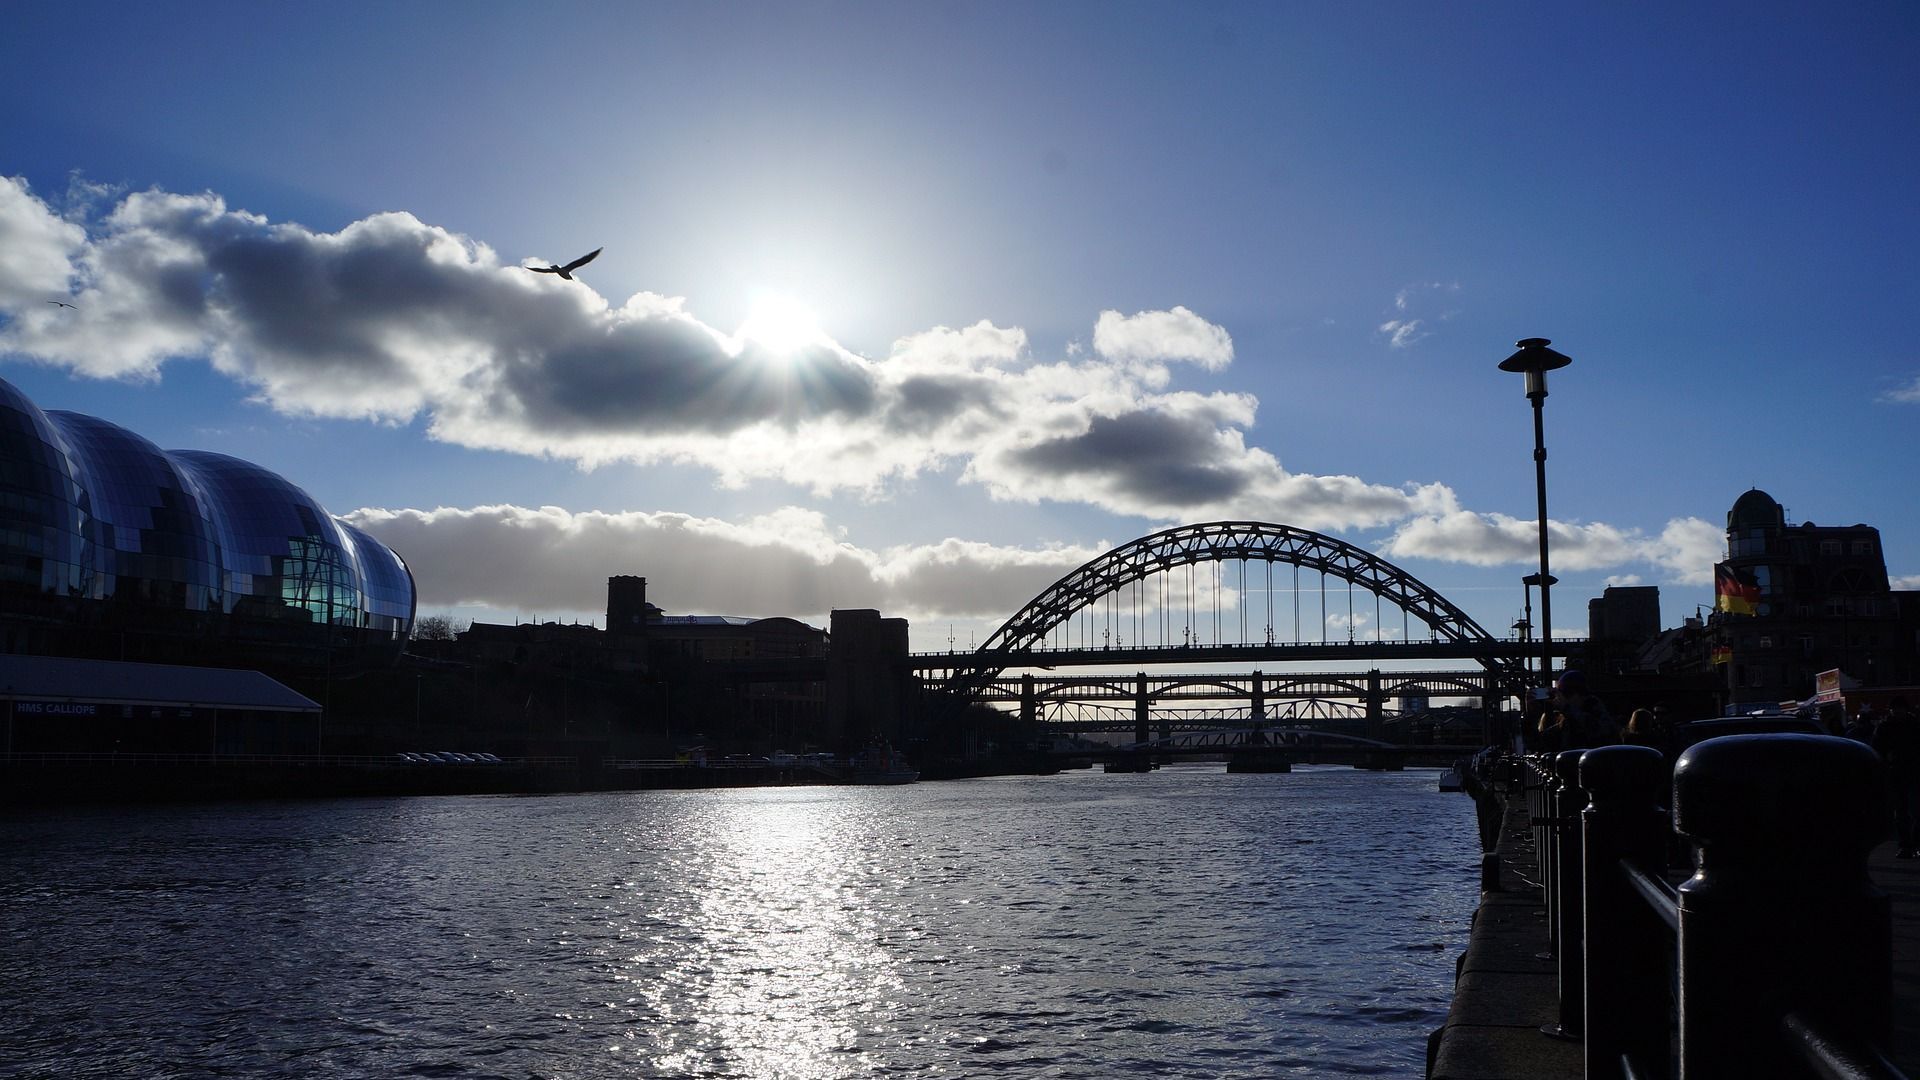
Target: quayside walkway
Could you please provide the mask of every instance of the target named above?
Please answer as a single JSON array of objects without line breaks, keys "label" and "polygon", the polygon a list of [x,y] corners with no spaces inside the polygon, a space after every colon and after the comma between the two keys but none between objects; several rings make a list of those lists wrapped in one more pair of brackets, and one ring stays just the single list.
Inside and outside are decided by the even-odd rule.
[{"label": "quayside walkway", "polygon": [[[1482,894],[1446,1024],[1429,1041],[1428,1076],[1434,1080],[1572,1080],[1585,1077],[1920,1077],[1920,860],[1897,860],[1891,842],[1874,842],[1884,827],[1876,765],[1865,747],[1811,736],[1737,736],[1684,764],[1673,818],[1665,810],[1666,763],[1651,751],[1620,746],[1584,763],[1597,795],[1580,787],[1582,756],[1496,762],[1481,786],[1483,836],[1498,840],[1482,866]],[[1688,837],[1709,842],[1703,878],[1677,897],[1672,886],[1691,875],[1690,859],[1670,841],[1676,822]],[[1609,802],[1631,822],[1623,834],[1602,821],[1594,844],[1581,842],[1594,823],[1584,809]],[[1582,900],[1596,895],[1624,919],[1601,919],[1589,943]],[[1739,835],[1774,834],[1754,867],[1741,867],[1742,850]],[[1634,883],[1624,866],[1661,866],[1660,880]],[[1694,995],[1683,1057],[1679,1000]],[[1589,867],[1613,875],[1596,890],[1581,887]],[[1775,896],[1755,905],[1737,890],[1757,885]],[[1710,814],[1701,799],[1708,796],[1739,811]],[[1690,935],[1684,959],[1675,939],[1683,917]],[[1574,928],[1555,949],[1561,923]],[[1575,884],[1561,891],[1556,872]],[[1716,781],[1716,766],[1735,770]]]}]

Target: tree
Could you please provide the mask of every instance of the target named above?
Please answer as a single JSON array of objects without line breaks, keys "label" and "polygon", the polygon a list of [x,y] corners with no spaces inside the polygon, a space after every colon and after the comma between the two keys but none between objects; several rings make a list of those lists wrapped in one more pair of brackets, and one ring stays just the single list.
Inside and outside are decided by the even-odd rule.
[{"label": "tree", "polygon": [[412,639],[423,641],[451,641],[455,639],[457,632],[452,618],[444,614],[431,614],[416,618],[412,630]]}]

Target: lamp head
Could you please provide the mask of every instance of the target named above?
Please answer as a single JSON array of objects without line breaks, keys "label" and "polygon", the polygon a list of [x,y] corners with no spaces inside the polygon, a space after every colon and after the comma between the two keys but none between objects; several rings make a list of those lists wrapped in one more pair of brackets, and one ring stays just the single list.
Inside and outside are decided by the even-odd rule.
[{"label": "lamp head", "polygon": [[1524,373],[1527,397],[1543,397],[1547,396],[1545,372],[1568,366],[1572,362],[1570,357],[1549,348],[1550,340],[1543,338],[1527,338],[1517,342],[1517,351],[1499,364],[1501,370]]},{"label": "lamp head", "polygon": [[[1537,573],[1523,576],[1523,584],[1527,586],[1540,586],[1543,579],[1540,574]],[[1549,574],[1544,579],[1547,586],[1551,586],[1558,583],[1557,577]]]}]

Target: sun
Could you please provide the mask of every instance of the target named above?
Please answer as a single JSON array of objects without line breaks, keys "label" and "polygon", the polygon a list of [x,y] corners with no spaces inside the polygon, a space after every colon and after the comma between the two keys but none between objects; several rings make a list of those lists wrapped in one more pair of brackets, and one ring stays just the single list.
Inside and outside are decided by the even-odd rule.
[{"label": "sun", "polygon": [[754,302],[746,319],[735,332],[735,338],[743,342],[750,341],[775,354],[790,355],[807,347],[823,343],[826,339],[812,310],[800,302],[789,297],[777,295],[763,295]]}]

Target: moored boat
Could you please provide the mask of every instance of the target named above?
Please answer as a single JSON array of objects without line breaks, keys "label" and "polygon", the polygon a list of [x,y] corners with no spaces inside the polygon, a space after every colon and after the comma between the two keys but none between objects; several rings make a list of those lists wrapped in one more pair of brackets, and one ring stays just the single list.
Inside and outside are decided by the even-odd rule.
[{"label": "moored boat", "polygon": [[849,776],[852,783],[866,785],[893,785],[913,783],[919,778],[919,771],[911,766],[904,757],[890,747],[873,747],[862,752],[854,758]]}]

